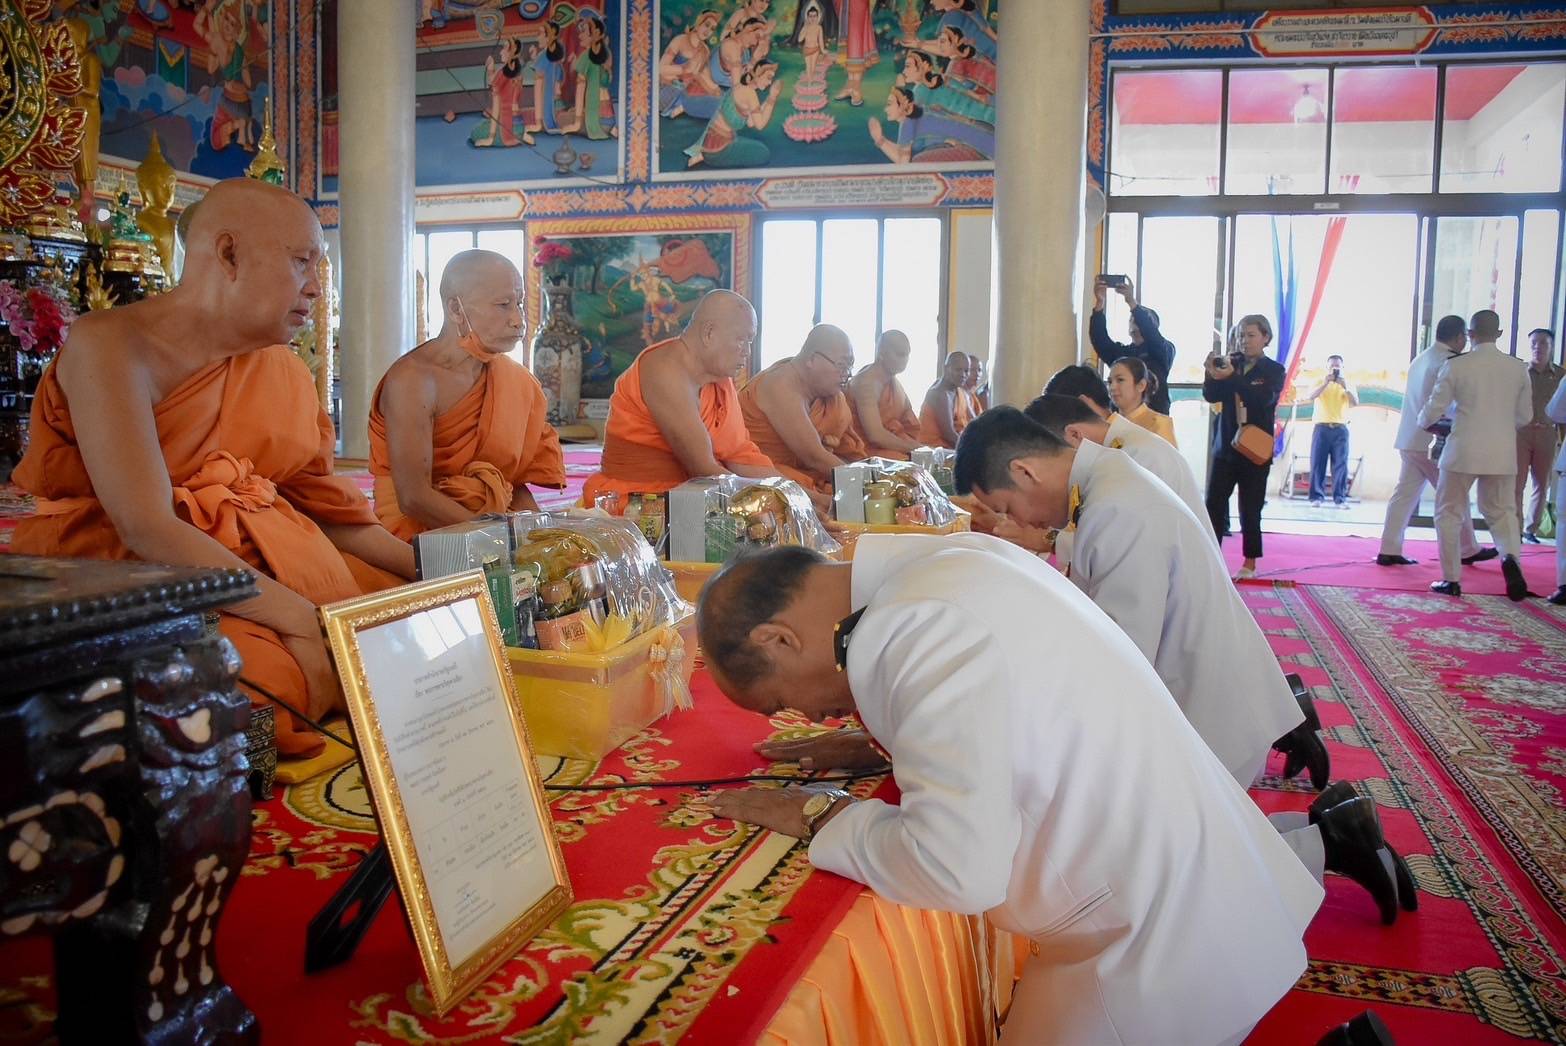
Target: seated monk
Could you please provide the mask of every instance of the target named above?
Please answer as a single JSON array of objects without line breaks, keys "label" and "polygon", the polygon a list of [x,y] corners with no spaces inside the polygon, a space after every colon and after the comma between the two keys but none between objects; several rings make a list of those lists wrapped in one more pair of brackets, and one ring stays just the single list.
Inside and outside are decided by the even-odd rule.
[{"label": "seated monk", "polygon": [[733,378],[748,361],[757,326],[755,311],[744,297],[727,290],[713,290],[701,299],[680,336],[646,347],[617,381],[610,401],[601,471],[587,479],[582,504],[592,508],[601,495],[613,495],[612,511],[622,513],[631,492],[664,492],[694,477],[731,473],[756,479],[779,475],[775,466],[751,441],[744,423]]},{"label": "seated monk", "polygon": [[421,531],[470,520],[484,513],[537,509],[529,483],[561,490],[566,482],[558,435],[547,422],[547,403],[541,385],[525,367],[505,356],[524,334],[523,279],[505,256],[481,249],[456,254],[444,271],[439,290],[446,318],[440,334],[403,356],[389,368],[374,396],[369,424],[370,469],[375,478],[375,513],[391,532],[408,541]]},{"label": "seated monk", "polygon": [[952,352],[945,359],[942,375],[927,392],[919,414],[920,427],[919,438],[922,445],[955,449],[959,435],[974,415],[963,386],[969,369],[969,357],[960,352]]},{"label": "seated monk", "polygon": [[971,394],[974,417],[990,408],[990,389],[985,360],[968,353],[971,364],[971,378],[964,386]]},{"label": "seated monk", "polygon": [[852,412],[843,388],[853,369],[853,350],[847,334],[838,327],[820,323],[809,332],[797,356],[780,361],[748,381],[739,394],[743,418],[752,440],[783,475],[798,482],[804,489],[831,494],[834,468],[865,457],[865,447],[854,429]]},{"label": "seated monk", "polygon": [[[258,181],[238,179],[214,185],[192,220],[182,281],[172,290],[139,303],[82,316],[39,385],[33,410],[30,447],[14,473],[15,482],[38,498],[38,516],[18,524],[13,550],[38,555],[139,559],[187,566],[248,569],[255,573],[260,594],[220,615],[220,628],[243,657],[242,676],[318,719],[342,703],[341,689],[317,619],[317,605],[396,585],[414,575],[412,548],[382,527],[355,483],[333,473],[334,432],[307,367],[285,343],[306,321],[321,289],[316,278],[323,233],[311,209],[296,195]],[[317,755],[325,745],[279,707],[276,715],[278,750],[287,757]]]},{"label": "seated monk", "polygon": [[866,448],[865,456],[908,461],[911,451],[922,445],[919,439],[919,421],[898,378],[908,365],[911,348],[907,335],[897,329],[883,332],[877,344],[874,361],[851,379],[848,388],[851,404],[855,410],[857,431]]}]

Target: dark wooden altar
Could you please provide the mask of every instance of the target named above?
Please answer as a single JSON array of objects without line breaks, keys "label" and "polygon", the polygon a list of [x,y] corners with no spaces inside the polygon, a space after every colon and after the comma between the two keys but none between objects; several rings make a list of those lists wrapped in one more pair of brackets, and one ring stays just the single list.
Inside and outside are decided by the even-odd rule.
[{"label": "dark wooden altar", "polygon": [[64,1043],[249,1043],[259,1038],[255,1017],[222,979],[214,944],[219,919],[249,849],[251,800],[246,755],[249,704],[234,686],[241,665],[236,650],[208,624],[212,611],[255,595],[254,579],[245,571],[175,568],[141,563],[0,556],[0,939],[35,933],[53,934],[59,1010],[56,1031]]}]

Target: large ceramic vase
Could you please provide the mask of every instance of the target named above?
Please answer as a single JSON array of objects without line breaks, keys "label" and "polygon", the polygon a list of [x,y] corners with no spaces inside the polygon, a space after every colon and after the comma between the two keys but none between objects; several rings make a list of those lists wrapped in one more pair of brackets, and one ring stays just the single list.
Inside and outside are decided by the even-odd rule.
[{"label": "large ceramic vase", "polygon": [[547,279],[544,284],[545,318],[533,342],[533,370],[544,389],[549,408],[549,421],[556,426],[578,423],[583,361],[589,345],[574,315],[572,289],[563,277]]}]

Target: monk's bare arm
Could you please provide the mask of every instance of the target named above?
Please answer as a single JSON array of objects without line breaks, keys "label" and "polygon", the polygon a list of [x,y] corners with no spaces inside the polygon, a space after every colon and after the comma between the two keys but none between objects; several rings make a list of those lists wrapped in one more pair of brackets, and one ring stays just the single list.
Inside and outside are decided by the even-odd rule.
[{"label": "monk's bare arm", "polygon": [[412,546],[394,535],[379,524],[328,524],[317,521],[322,531],[338,550],[356,557],[371,565],[411,581],[416,572]]},{"label": "monk's bare arm", "polygon": [[761,386],[758,390],[758,402],[785,445],[793,452],[807,470],[818,473],[826,473],[844,464],[843,460],[830,452],[821,441],[820,434],[811,420],[801,391],[787,380],[785,372],[777,371],[763,377]]},{"label": "monk's bare arm", "polygon": [[869,443],[873,446],[910,452],[919,445],[916,441],[905,439],[890,432],[882,422],[879,404],[879,400],[884,387],[879,379],[870,373],[863,372],[850,381],[850,391],[858,419]]},{"label": "monk's bare arm", "polygon": [[434,381],[418,367],[416,359],[403,359],[389,371],[381,391],[380,405],[385,419],[390,470],[401,512],[426,528],[437,528],[470,520],[475,515],[457,502],[434,489],[432,482],[433,454],[433,425],[436,403],[436,387]]},{"label": "monk's bare arm", "polygon": [[260,595],[230,608],[230,612],[288,636],[313,637],[320,635],[314,606],[305,598],[256,571],[215,539],[175,515],[172,487],[159,442],[152,405],[161,397],[155,390],[150,372],[124,337],[124,323],[105,314],[78,319],[57,365],[57,375],[69,404],[78,445],[98,499],[126,547],[140,559],[183,566],[241,569],[254,573]]},{"label": "monk's bare arm", "polygon": [[711,437],[701,419],[698,392],[672,352],[663,351],[648,355],[642,366],[642,395],[655,422],[683,468],[692,477],[719,475],[729,470],[715,457]]},{"label": "monk's bare arm", "polygon": [[944,440],[948,446],[955,447],[958,440],[958,434],[955,429],[955,390],[947,390],[937,385],[927,393],[925,404],[933,415]]}]

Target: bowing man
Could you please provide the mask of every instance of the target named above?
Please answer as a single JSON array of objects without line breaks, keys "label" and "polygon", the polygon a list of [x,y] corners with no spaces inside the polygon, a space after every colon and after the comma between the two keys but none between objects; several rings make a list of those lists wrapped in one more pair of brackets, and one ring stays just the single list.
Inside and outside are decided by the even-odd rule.
[{"label": "bowing man", "polygon": [[[957,489],[1028,525],[1073,529],[1075,536],[1069,577],[1120,626],[1158,674],[1193,727],[1243,788],[1259,779],[1272,748],[1287,755],[1286,776],[1308,765],[1316,788],[1326,788],[1330,768],[1315,712],[1302,688],[1297,699],[1259,627],[1229,579],[1221,555],[1199,518],[1167,487],[1123,453],[1085,440],[1074,449],[1012,407],[1001,407],[974,421],[960,440],[954,472]],[[1373,802],[1354,793],[1350,785],[1328,788],[1309,815],[1281,815],[1277,826],[1319,881],[1326,869],[1346,874],[1370,890],[1386,923],[1396,921],[1398,860],[1385,847]],[[1411,876],[1406,879],[1405,904],[1415,905]]]},{"label": "bowing man", "polygon": [[369,422],[370,470],[374,477],[376,514],[390,531],[408,540],[421,531],[467,521],[485,513],[537,509],[529,483],[560,490],[566,483],[559,437],[547,420],[547,402],[541,385],[526,368],[506,356],[525,332],[522,277],[508,259],[494,252],[474,250],[457,254],[446,267],[439,290],[446,314],[441,333],[395,361],[376,390]]},{"label": "bowing man", "polygon": [[[716,682],[737,705],[768,716],[789,707],[817,721],[854,713],[891,757],[900,805],[794,788],[726,792],[715,800],[715,812],[808,840],[813,865],[858,880],[899,905],[987,916],[996,927],[1029,937],[1034,943],[1003,1032],[1003,1043],[1238,1043],[1306,968],[1302,933],[1323,893],[1182,716],[1156,674],[1114,624],[1046,563],[996,538],[964,533],[950,536],[872,535],[861,538],[853,562],[835,563],[808,549],[784,546],[741,559],[708,583],[697,610],[701,644]],[[1116,686],[1103,686],[1104,665],[1117,665]]]}]

